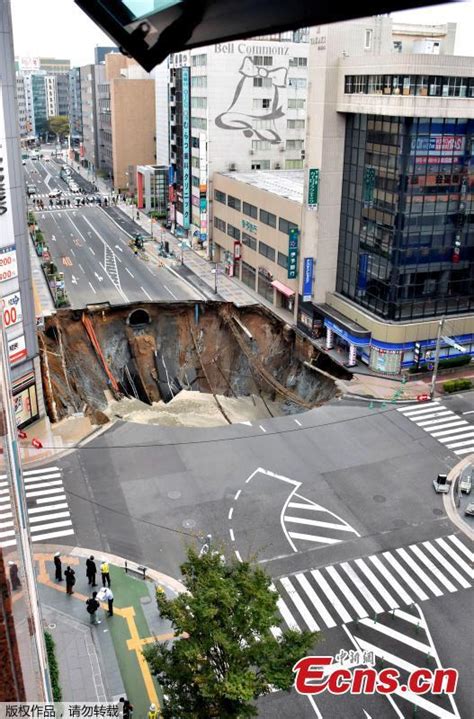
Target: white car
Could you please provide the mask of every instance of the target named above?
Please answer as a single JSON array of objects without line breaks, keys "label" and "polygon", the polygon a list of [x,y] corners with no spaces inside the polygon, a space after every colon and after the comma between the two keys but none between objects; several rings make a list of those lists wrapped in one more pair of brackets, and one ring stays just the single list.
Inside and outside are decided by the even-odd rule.
[{"label": "white car", "polygon": [[470,494],[472,485],[471,477],[470,475],[466,475],[461,477],[459,486],[461,493]]},{"label": "white car", "polygon": [[52,199],[61,197],[62,193],[62,191],[58,189],[49,192],[48,197]]}]

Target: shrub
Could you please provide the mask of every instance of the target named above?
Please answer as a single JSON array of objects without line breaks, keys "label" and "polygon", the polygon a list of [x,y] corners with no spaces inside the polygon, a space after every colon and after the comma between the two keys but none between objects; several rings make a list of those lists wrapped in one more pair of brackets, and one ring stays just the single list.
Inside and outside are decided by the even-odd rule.
[{"label": "shrub", "polygon": [[443,384],[443,390],[447,393],[451,393],[472,388],[472,381],[469,379],[459,378],[461,379],[456,379],[450,380],[444,383]]},{"label": "shrub", "polygon": [[44,634],[48,663],[54,702],[62,702],[62,692],[59,681],[59,669],[55,653],[55,643],[50,633],[45,631]]},{"label": "shrub", "polygon": [[[470,363],[471,359],[470,354],[461,355],[440,360],[439,365],[439,369],[457,367],[466,365]],[[425,372],[429,372],[428,364],[424,363],[419,366],[420,367],[413,366],[408,369],[409,373],[412,374]],[[435,363],[433,359],[430,363],[431,364]]]}]

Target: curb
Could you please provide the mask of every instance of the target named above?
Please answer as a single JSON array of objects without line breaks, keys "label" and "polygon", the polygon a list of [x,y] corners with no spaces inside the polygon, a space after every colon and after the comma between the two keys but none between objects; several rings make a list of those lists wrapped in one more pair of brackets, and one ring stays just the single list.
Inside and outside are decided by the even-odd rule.
[{"label": "curb", "polygon": [[114,419],[105,424],[93,430],[88,434],[77,442],[74,446],[57,449],[59,451],[52,450],[52,453],[49,458],[33,459],[22,461],[22,465],[27,466],[33,464],[37,464],[41,467],[41,463],[48,463],[53,459],[55,460],[63,458],[69,454],[79,449],[90,442],[113,426],[118,420]]},{"label": "curb", "polygon": [[450,489],[449,493],[443,496],[443,502],[445,510],[450,520],[473,542],[474,540],[474,531],[462,518],[458,513],[454,497],[454,491],[461,471],[468,465],[473,463],[474,459],[474,454],[472,454],[462,460],[452,468],[448,474],[447,480],[450,485]]},{"label": "curb", "polygon": [[389,403],[395,405],[403,405],[416,403],[420,405],[428,405],[432,400],[419,402],[416,397],[400,400],[392,400],[390,397],[384,398],[367,395],[359,395],[351,393],[346,393],[342,395],[342,399],[355,399],[364,401],[368,402],[372,402]]}]

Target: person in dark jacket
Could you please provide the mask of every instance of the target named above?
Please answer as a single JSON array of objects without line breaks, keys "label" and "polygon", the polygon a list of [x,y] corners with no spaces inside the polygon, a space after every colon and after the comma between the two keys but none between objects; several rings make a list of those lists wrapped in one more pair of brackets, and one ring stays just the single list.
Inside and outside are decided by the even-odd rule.
[{"label": "person in dark jacket", "polygon": [[100,607],[100,604],[96,597],[98,596],[96,591],[92,593],[92,598],[86,599],[86,607],[88,614],[89,612],[90,620],[91,624],[100,624],[101,622],[97,618],[97,612]]},{"label": "person in dark jacket", "polygon": [[55,573],[55,577],[56,581],[63,581],[62,572],[62,565],[60,557],[60,552],[57,552],[54,556]]},{"label": "person in dark jacket", "polygon": [[88,584],[93,586],[93,587],[97,586],[96,581],[97,568],[94,561],[94,557],[92,554],[86,561],[86,575],[88,579]]},{"label": "person in dark jacket", "polygon": [[19,576],[18,567],[16,563],[12,561],[8,561],[9,567],[10,581],[12,586],[12,590],[20,589],[21,583]]},{"label": "person in dark jacket", "polygon": [[75,586],[75,571],[68,565],[66,570],[65,570],[64,574],[66,581],[66,593],[70,595],[74,594],[73,589],[74,584]]}]

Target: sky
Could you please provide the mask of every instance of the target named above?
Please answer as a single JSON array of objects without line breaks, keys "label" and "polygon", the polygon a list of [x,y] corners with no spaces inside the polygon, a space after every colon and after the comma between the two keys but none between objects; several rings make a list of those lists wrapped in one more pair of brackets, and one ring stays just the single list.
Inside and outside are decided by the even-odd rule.
[{"label": "sky", "polygon": [[[70,59],[72,66],[79,66],[93,62],[95,45],[113,45],[109,39],[78,7],[72,0],[11,0],[13,20],[15,55],[30,57],[42,56]],[[472,1],[455,3],[392,14],[395,21],[434,24],[453,22],[458,22],[455,53],[459,55],[474,55],[474,45],[472,38],[474,27],[474,5]]]}]

